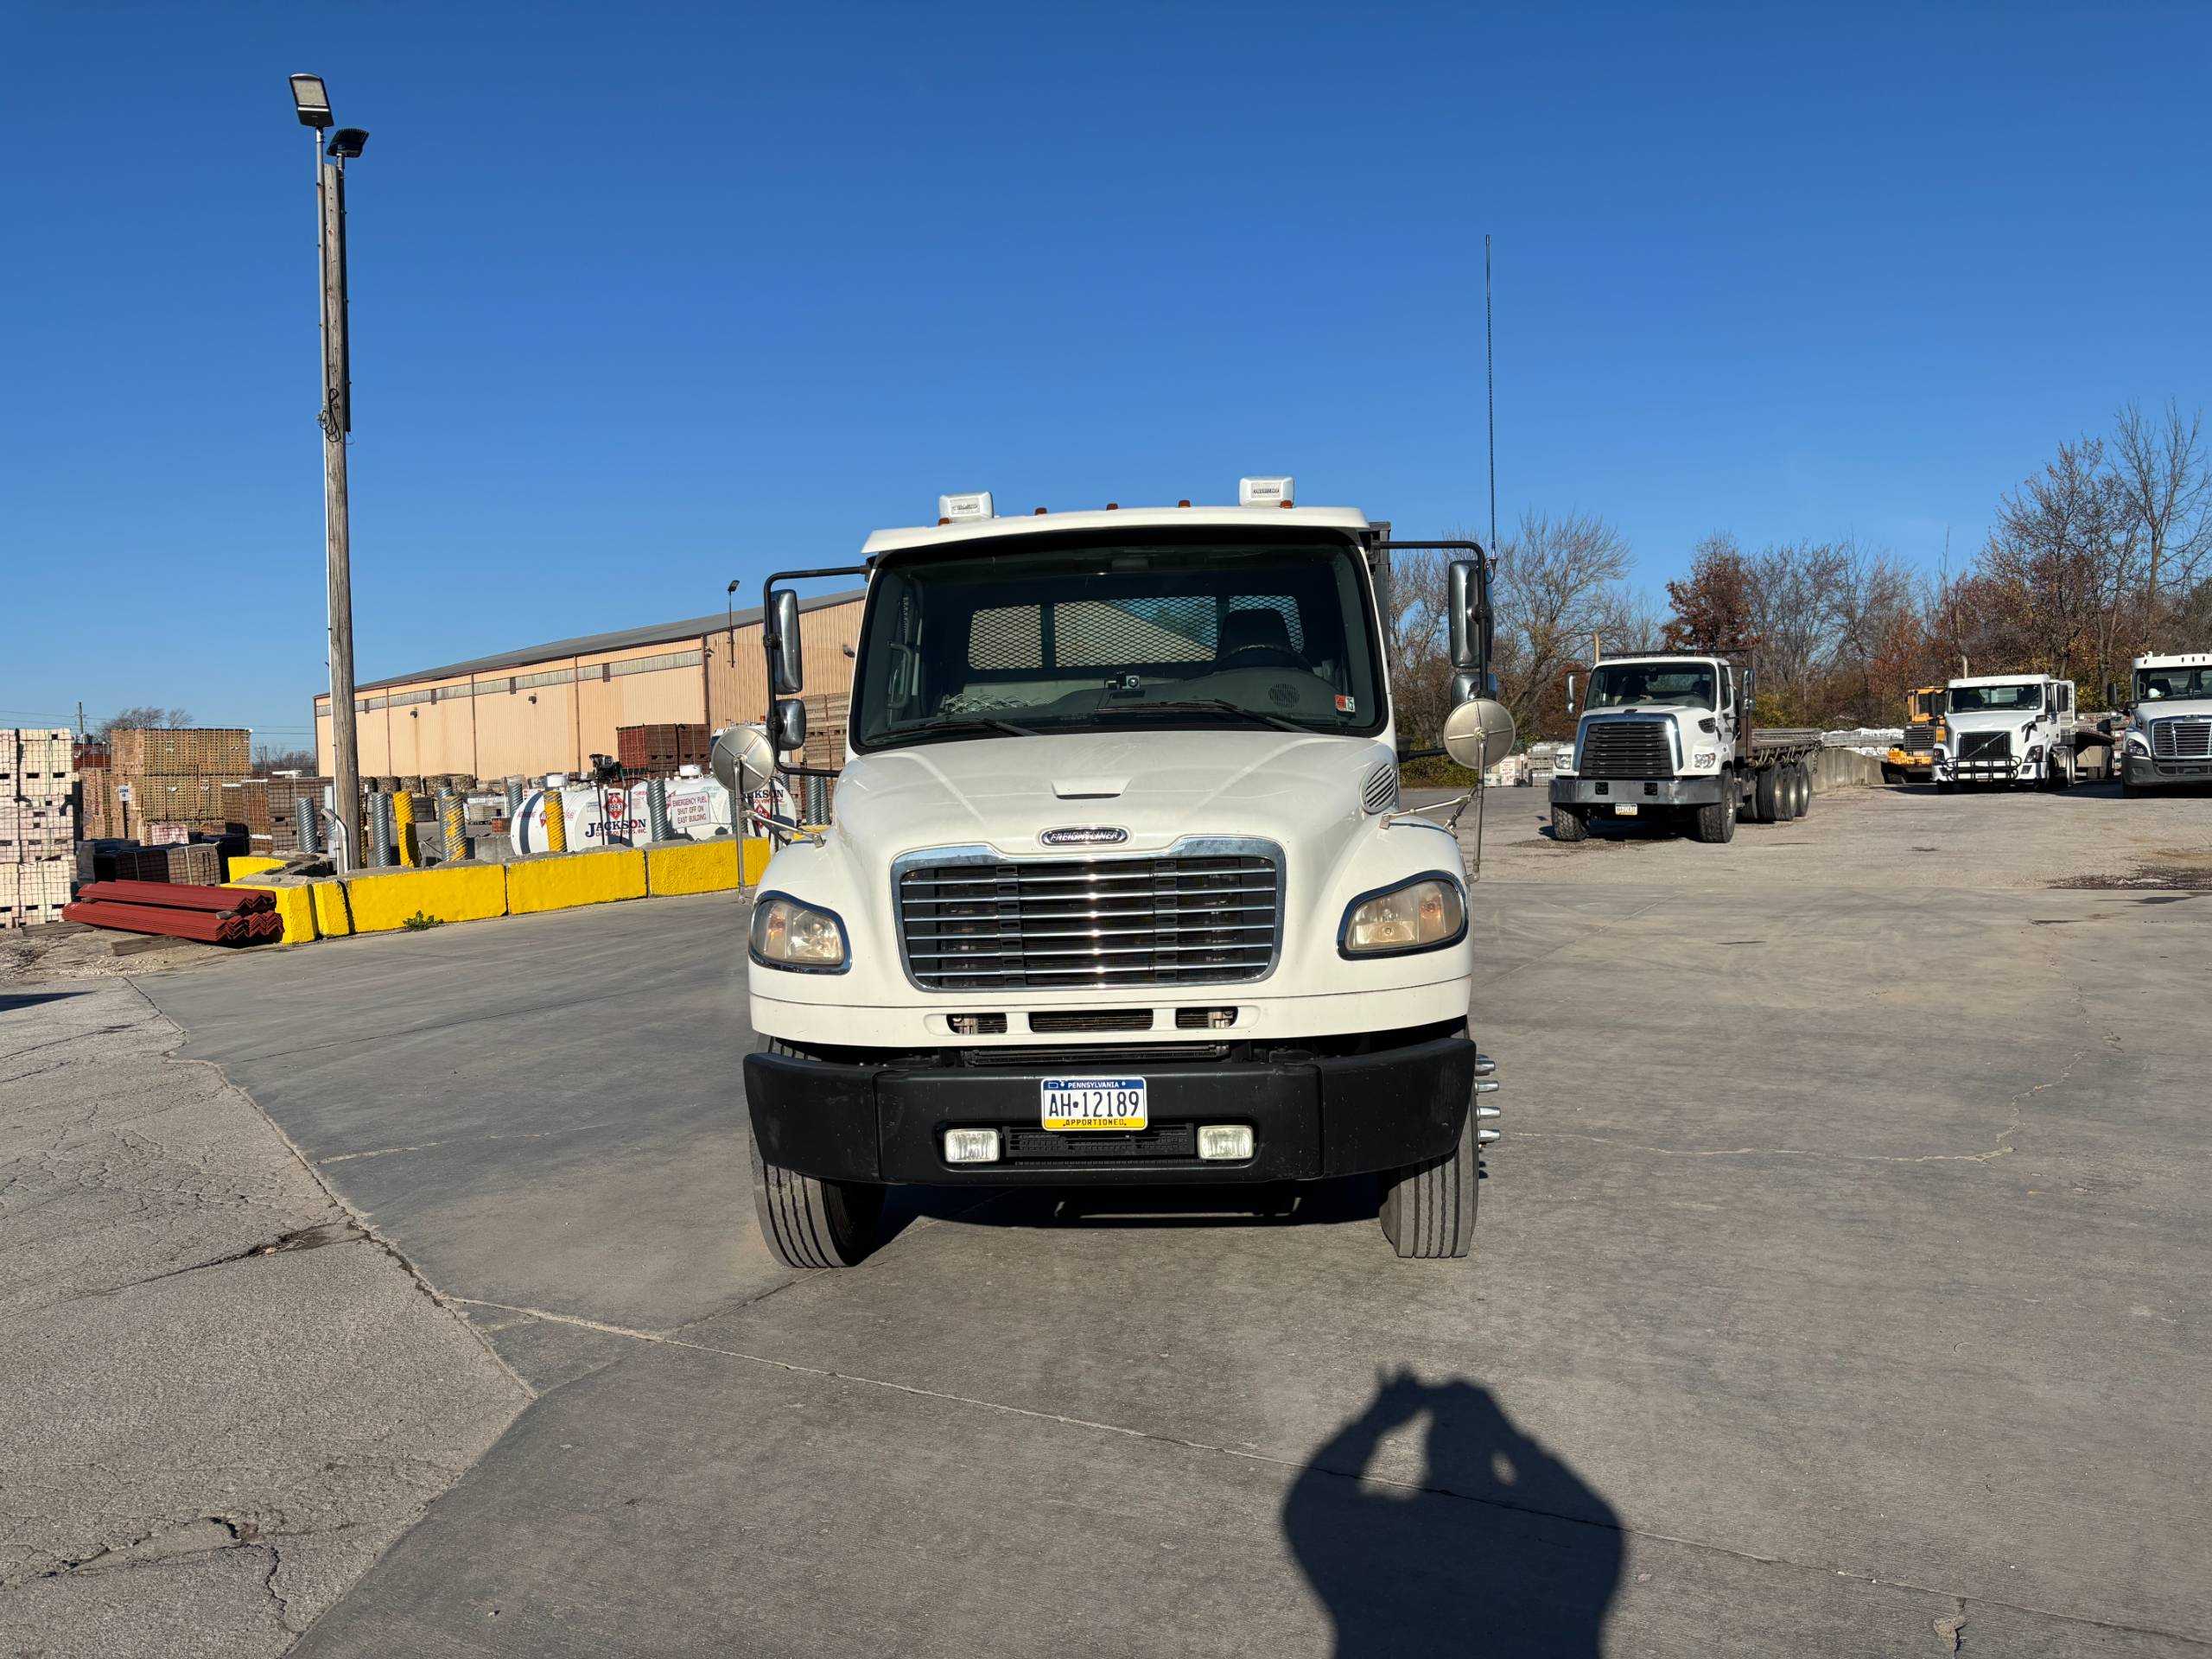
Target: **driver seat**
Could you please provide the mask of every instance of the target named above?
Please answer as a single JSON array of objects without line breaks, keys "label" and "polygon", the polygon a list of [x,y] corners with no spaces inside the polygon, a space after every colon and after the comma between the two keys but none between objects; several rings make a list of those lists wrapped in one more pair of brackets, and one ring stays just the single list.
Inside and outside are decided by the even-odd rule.
[{"label": "driver seat", "polygon": [[1275,608],[1255,607],[1232,610],[1224,617],[1217,645],[1216,662],[1219,667],[1309,667],[1305,659],[1293,649],[1285,616]]}]

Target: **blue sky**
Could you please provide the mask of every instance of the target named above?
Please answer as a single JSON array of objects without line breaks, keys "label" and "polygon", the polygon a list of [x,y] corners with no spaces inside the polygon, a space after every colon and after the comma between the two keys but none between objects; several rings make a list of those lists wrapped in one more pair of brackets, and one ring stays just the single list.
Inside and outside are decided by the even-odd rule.
[{"label": "blue sky", "polygon": [[847,556],[870,527],[925,520],[940,490],[991,487],[1003,509],[1230,498],[1240,472],[1294,471],[1305,501],[1351,504],[1423,533],[1483,524],[1481,235],[1497,238],[1500,508],[1594,511],[1624,528],[1655,588],[1713,528],[1758,542],[1852,533],[1933,567],[1949,524],[1960,558],[1977,545],[1996,496],[2126,398],[2204,403],[2212,384],[2204,105],[2212,14],[2200,6],[1537,8],[1295,6],[27,5],[17,0],[0,58],[0,722],[155,702],[286,741],[324,677],[311,177],[285,74],[327,76],[340,119],[374,134],[352,177],[357,655],[365,678],[559,637],[717,609],[728,579]]}]

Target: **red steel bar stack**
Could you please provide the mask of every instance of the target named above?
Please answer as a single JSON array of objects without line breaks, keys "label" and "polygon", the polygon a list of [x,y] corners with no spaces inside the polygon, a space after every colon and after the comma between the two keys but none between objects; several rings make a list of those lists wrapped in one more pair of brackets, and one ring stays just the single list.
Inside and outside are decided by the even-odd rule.
[{"label": "red steel bar stack", "polygon": [[242,944],[280,938],[283,920],[276,912],[274,894],[265,891],[188,886],[133,880],[109,880],[92,882],[80,889],[77,900],[63,908],[62,919],[122,931],[162,935],[213,944]]}]

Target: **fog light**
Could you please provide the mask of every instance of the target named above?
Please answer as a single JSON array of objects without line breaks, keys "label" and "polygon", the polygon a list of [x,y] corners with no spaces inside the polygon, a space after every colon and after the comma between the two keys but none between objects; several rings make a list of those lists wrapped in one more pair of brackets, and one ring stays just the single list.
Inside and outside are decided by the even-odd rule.
[{"label": "fog light", "polygon": [[944,1138],[944,1157],[948,1164],[988,1163],[999,1160],[1001,1154],[1001,1138],[996,1128],[954,1128],[945,1131]]},{"label": "fog light", "polygon": [[1198,1155],[1204,1160],[1236,1161],[1251,1159],[1254,1149],[1253,1129],[1248,1125],[1201,1125],[1198,1136]]}]

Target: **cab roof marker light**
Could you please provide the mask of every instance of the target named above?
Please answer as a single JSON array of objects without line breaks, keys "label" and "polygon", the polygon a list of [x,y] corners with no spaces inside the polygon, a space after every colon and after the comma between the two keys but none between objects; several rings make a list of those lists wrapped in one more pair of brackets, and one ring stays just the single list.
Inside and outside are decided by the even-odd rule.
[{"label": "cab roof marker light", "polygon": [[1239,479],[1239,505],[1245,507],[1293,506],[1294,499],[1294,478],[1288,475],[1274,476],[1249,476]]},{"label": "cab roof marker light", "polygon": [[939,524],[989,520],[995,516],[991,492],[939,495]]}]

